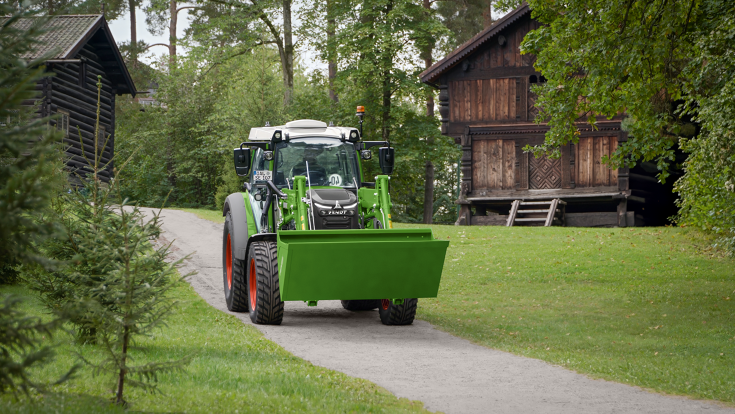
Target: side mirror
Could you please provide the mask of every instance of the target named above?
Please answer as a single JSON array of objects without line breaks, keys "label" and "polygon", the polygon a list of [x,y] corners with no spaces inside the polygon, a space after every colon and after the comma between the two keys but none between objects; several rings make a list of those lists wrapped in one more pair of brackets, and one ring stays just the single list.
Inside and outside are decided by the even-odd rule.
[{"label": "side mirror", "polygon": [[395,152],[394,148],[390,147],[380,147],[379,150],[379,163],[383,174],[388,175],[392,174],[393,171],[395,158],[394,159]]},{"label": "side mirror", "polygon": [[241,148],[243,147],[234,149],[234,164],[236,172],[238,176],[247,176],[249,172],[250,166],[250,148]]}]

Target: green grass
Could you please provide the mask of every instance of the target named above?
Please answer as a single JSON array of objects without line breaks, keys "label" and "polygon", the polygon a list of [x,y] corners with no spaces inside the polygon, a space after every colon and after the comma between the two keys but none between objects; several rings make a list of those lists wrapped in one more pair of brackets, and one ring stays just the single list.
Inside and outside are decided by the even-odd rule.
[{"label": "green grass", "polygon": [[[482,345],[554,363],[591,376],[641,386],[662,392],[735,403],[735,261],[706,252],[706,243],[694,232],[677,228],[639,228],[617,229],[431,226],[436,237],[450,240],[438,298],[419,300],[418,317],[448,332]],[[424,227],[420,225],[396,225],[400,227]]]},{"label": "green grass", "polygon": [[222,215],[222,211],[218,210],[199,209],[187,208],[177,208],[175,209],[195,214],[197,216],[200,218],[218,223],[224,223],[225,219]]},{"label": "green grass", "polygon": [[[435,226],[431,226],[436,237],[450,240],[438,298],[419,300],[418,317],[448,332],[485,346],[547,361],[591,376],[649,388],[661,392],[735,403],[735,260],[719,256],[697,232],[679,228],[632,228],[622,229]],[[207,211],[187,210],[213,221],[222,222],[222,218]],[[395,224],[400,228],[427,227],[423,225]]]},{"label": "green grass", "polygon": [[[188,284],[183,283],[173,292],[181,302],[169,319],[168,325],[154,336],[143,341],[150,349],[133,353],[136,363],[177,359],[186,356],[192,357],[184,372],[161,375],[159,379],[160,394],[147,394],[132,388],[126,389],[126,397],[133,411],[158,412],[372,412],[425,412],[421,403],[398,398],[372,383],[313,365],[290,354],[274,343],[265,339],[256,328],[244,324],[235,317],[218,311],[206,304]],[[110,405],[114,380],[109,376],[96,376],[86,367],[70,382],[54,387],[50,396],[35,395],[30,399],[23,398],[18,402],[8,395],[0,398],[0,413],[123,412],[121,408]],[[74,345],[68,335],[62,334],[54,339],[59,344],[56,359],[50,364],[34,372],[34,379],[57,378],[76,361],[75,351],[91,359],[100,358],[99,348],[89,345]],[[27,297],[25,312],[42,315],[43,309],[34,296],[22,286],[1,287],[0,293],[13,293]]]}]

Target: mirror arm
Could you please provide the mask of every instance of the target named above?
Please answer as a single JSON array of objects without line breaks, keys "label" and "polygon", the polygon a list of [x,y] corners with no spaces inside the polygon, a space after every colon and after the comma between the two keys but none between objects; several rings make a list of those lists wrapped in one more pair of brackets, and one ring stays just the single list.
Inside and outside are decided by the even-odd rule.
[{"label": "mirror arm", "polygon": [[267,180],[266,184],[269,188],[269,190],[271,190],[281,199],[287,199],[288,197],[287,195],[279,190],[271,180]]}]

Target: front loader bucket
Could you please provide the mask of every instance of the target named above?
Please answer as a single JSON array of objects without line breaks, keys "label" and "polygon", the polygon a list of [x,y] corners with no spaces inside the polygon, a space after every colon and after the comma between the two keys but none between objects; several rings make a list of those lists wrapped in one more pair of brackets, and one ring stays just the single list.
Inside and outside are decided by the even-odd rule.
[{"label": "front loader bucket", "polygon": [[288,301],[379,299],[437,297],[448,241],[435,240],[430,229],[385,229],[381,230],[339,230],[283,231],[278,233],[278,265],[281,300]]}]

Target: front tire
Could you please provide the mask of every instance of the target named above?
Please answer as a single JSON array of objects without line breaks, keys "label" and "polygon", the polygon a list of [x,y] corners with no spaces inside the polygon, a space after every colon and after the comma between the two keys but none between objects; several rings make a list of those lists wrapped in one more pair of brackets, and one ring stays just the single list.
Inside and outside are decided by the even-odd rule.
[{"label": "front tire", "polygon": [[248,256],[247,277],[247,304],[250,316],[252,322],[258,324],[270,324],[277,325],[281,324],[283,317],[284,305],[280,297],[280,291],[277,262],[277,248],[275,242],[260,241],[251,243]]},{"label": "front tire", "polygon": [[227,308],[233,312],[244,312],[248,310],[246,300],[247,296],[245,266],[245,262],[234,257],[234,242],[233,225],[231,213],[227,212],[223,235],[223,276],[224,290]]},{"label": "front tire", "polygon": [[409,325],[413,323],[417,308],[418,298],[408,298],[404,300],[402,305],[396,305],[391,299],[382,299],[379,308],[378,308],[381,321],[384,325]]},{"label": "front tire", "polygon": [[377,309],[380,305],[381,300],[342,300],[341,303],[344,309],[351,311],[367,311]]}]

